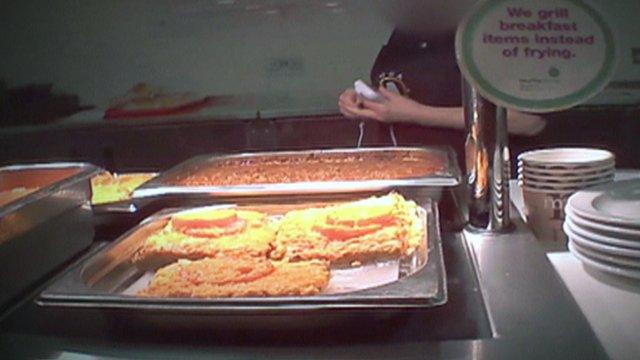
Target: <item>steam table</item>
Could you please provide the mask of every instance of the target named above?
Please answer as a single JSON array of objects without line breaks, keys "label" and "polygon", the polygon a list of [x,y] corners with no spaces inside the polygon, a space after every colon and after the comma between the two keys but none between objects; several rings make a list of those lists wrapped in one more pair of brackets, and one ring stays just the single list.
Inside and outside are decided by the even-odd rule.
[{"label": "steam table", "polygon": [[289,331],[277,328],[260,332],[245,331],[229,333],[215,329],[196,331],[176,329],[160,329],[139,324],[131,316],[114,323],[106,312],[87,309],[57,313],[34,304],[33,300],[40,290],[36,290],[0,322],[0,352],[3,358],[31,357],[44,358],[68,357],[83,354],[108,357],[177,358],[330,358],[484,358],[579,359],[606,358],[606,354],[580,309],[546,257],[543,244],[537,241],[517,215],[517,211],[512,211],[516,232],[502,235],[487,235],[464,232],[443,232],[443,244],[448,275],[449,301],[442,307],[426,310],[408,310],[390,314],[385,318],[372,320],[369,314],[348,314],[346,321],[330,326]]}]

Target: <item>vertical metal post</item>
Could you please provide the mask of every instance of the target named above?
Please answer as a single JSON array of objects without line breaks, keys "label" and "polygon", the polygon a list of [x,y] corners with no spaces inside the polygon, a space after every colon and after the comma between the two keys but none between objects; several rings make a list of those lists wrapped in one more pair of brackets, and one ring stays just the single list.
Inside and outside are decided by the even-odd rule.
[{"label": "vertical metal post", "polygon": [[469,197],[469,225],[471,229],[476,231],[503,232],[509,231],[511,227],[509,215],[510,202],[509,195],[510,161],[507,126],[506,109],[497,106],[481,96],[477,91],[463,79],[462,85],[466,134],[465,148],[467,189]]}]

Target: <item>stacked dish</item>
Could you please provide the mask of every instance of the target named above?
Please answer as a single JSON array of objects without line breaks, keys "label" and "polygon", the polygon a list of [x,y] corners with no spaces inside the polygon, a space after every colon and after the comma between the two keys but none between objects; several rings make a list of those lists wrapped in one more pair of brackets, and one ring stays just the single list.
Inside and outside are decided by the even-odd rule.
[{"label": "stacked dish", "polygon": [[518,156],[518,182],[523,192],[525,214],[529,225],[538,239],[545,240],[566,241],[562,227],[562,223],[565,217],[564,210],[566,201],[570,195],[577,191],[588,187],[611,182],[614,176],[615,168],[615,159],[612,153],[605,150],[589,148],[556,148],[550,149],[535,150],[523,153]]},{"label": "stacked dish", "polygon": [[565,210],[567,215],[563,227],[570,240],[569,249],[584,265],[602,271],[629,278],[640,279],[640,178],[597,186],[576,193],[569,198]]}]

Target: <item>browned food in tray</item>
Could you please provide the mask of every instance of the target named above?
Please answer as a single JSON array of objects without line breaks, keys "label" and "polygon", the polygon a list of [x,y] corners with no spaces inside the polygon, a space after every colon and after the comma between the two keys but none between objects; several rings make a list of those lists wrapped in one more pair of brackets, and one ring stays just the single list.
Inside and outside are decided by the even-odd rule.
[{"label": "browned food in tray", "polygon": [[283,155],[266,157],[242,158],[231,158],[211,165],[185,177],[178,179],[178,185],[193,186],[220,186],[285,183],[331,181],[386,180],[416,178],[443,172],[448,162],[445,158],[430,154],[405,151],[401,152],[352,153],[332,153],[310,154],[302,156],[287,156]]},{"label": "browned food in tray", "polygon": [[207,258],[193,261],[189,260],[181,260],[158,270],[147,287],[140,291],[138,295],[156,297],[193,297],[197,298],[226,297],[290,296],[313,295],[320,293],[328,285],[330,277],[329,269],[326,263],[321,261],[310,261],[293,263],[283,262],[273,262],[265,258],[245,257],[223,257]]},{"label": "browned food in tray", "polygon": [[199,259],[205,257],[211,257],[221,254],[236,254],[266,257],[271,249],[271,245],[275,237],[275,228],[266,214],[256,211],[240,210],[229,208],[201,208],[196,210],[186,211],[174,215],[161,230],[148,237],[134,256],[134,262],[148,262],[152,264],[163,264],[180,258],[189,259]]},{"label": "browned food in tray", "polygon": [[141,173],[113,174],[108,172],[104,172],[91,178],[92,194],[91,204],[97,205],[130,199],[131,195],[134,190],[145,182],[156,176],[156,173]]},{"label": "browned food in tray", "polygon": [[30,188],[22,187],[18,187],[8,190],[4,191],[0,191],[0,206],[3,206],[38,190],[38,187]]},{"label": "browned food in tray", "polygon": [[[254,296],[296,296],[316,294],[326,290],[333,273],[344,265],[358,266],[366,264],[370,266],[411,255],[419,246],[425,246],[426,225],[417,205],[396,193],[349,202],[337,203],[293,204],[279,210],[275,204],[241,208],[204,207],[175,213],[163,223],[158,223],[145,238],[133,257],[140,268],[153,270],[177,260],[177,262],[154,271],[152,280],[140,291],[132,292],[144,296],[167,297],[231,297]],[[328,287],[335,291],[345,284],[339,281]],[[329,265],[337,267],[330,271]]]},{"label": "browned food in tray", "polygon": [[373,197],[358,201],[326,207],[292,211],[285,215],[278,228],[274,251],[270,254],[274,258],[284,258],[291,261],[317,259],[327,260],[334,264],[372,261],[384,258],[397,258],[411,253],[418,247],[425,237],[425,229],[418,213],[418,206],[412,201],[407,201],[400,194],[392,193],[381,197]]}]

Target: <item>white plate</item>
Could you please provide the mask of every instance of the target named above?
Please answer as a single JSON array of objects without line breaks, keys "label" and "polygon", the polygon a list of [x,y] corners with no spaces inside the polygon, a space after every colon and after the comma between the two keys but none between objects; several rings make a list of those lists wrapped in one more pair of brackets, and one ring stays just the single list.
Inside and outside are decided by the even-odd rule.
[{"label": "white plate", "polygon": [[586,167],[592,167],[598,164],[603,164],[615,161],[614,155],[610,152],[606,150],[591,148],[553,148],[549,149],[534,150],[523,153],[518,156],[518,160],[527,165],[548,168],[558,167],[563,168]]},{"label": "white plate", "polygon": [[640,229],[636,229],[631,227],[616,226],[597,222],[584,218],[577,214],[569,206],[565,206],[565,213],[567,217],[571,217],[572,222],[576,225],[585,230],[601,234],[607,236],[635,239],[640,240]]},{"label": "white plate", "polygon": [[575,190],[575,191],[601,184],[608,183],[613,181],[613,175],[603,178],[599,178],[599,179],[581,182],[559,182],[537,181],[534,180],[521,175],[518,175],[517,179],[525,185],[536,188],[558,189]]},{"label": "white plate", "polygon": [[563,226],[565,233],[571,233],[592,241],[595,241],[604,244],[621,247],[625,247],[635,249],[640,249],[640,241],[637,240],[623,239],[616,237],[608,236],[590,231],[580,227],[573,222],[571,217],[565,217],[565,220]]},{"label": "white plate", "polygon": [[627,257],[640,258],[640,249],[632,249],[604,244],[584,238],[576,234],[569,229],[563,223],[563,229],[565,233],[571,240],[577,244],[581,245],[583,247],[587,247],[600,252],[614,255],[618,255]]},{"label": "white plate", "polygon": [[612,168],[603,172],[594,174],[577,174],[574,172],[564,175],[550,175],[531,172],[525,169],[521,168],[518,171],[518,175],[530,180],[542,182],[560,182],[564,183],[569,182],[584,182],[602,179],[603,178],[613,178],[615,172],[614,168]]},{"label": "white plate", "polygon": [[570,197],[567,204],[577,215],[595,221],[609,224],[630,226],[631,227],[640,228],[640,179],[629,180],[600,185],[584,190],[579,191]]},{"label": "white plate", "polygon": [[579,243],[573,242],[570,237],[570,242],[576,250],[580,251],[584,255],[596,260],[602,261],[618,265],[626,266],[632,268],[636,268],[640,271],[640,259],[636,259],[627,257],[611,255],[603,253],[590,249],[587,247],[583,247],[578,244]]},{"label": "white plate", "polygon": [[569,251],[579,260],[585,265],[589,266],[598,270],[617,275],[636,279],[640,279],[640,270],[636,269],[607,263],[598,261],[587,256],[581,253],[577,250],[570,241],[568,244]]}]

